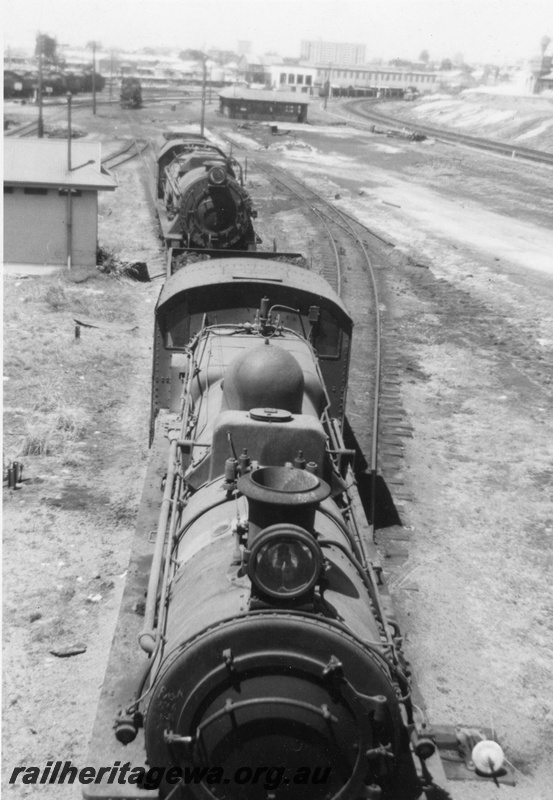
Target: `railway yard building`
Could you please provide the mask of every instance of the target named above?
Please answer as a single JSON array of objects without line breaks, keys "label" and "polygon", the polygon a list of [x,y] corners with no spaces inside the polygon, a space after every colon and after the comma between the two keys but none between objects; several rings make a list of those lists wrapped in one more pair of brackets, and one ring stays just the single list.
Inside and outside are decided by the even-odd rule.
[{"label": "railway yard building", "polygon": [[220,109],[221,113],[231,119],[285,121],[294,122],[306,122],[309,103],[309,94],[287,91],[274,92],[266,90],[258,90],[235,86],[224,90],[219,93]]},{"label": "railway yard building", "polygon": [[341,65],[318,63],[316,67],[316,85],[323,86],[330,80],[331,96],[351,96],[402,97],[405,90],[409,87],[416,88],[421,94],[435,92],[438,88],[438,73],[423,70],[391,68],[384,66],[367,65],[363,66]]},{"label": "railway yard building", "polygon": [[115,191],[118,181],[101,165],[101,147],[99,143],[71,142],[71,162],[68,157],[68,146],[66,141],[22,139],[6,139],[4,145],[4,263],[55,266],[71,263],[77,266],[95,266],[96,260],[98,225],[98,191]]}]

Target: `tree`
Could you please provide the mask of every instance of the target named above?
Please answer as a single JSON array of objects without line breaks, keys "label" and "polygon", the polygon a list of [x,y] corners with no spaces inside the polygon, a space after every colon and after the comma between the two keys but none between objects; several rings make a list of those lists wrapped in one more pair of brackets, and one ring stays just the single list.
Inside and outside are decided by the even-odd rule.
[{"label": "tree", "polygon": [[425,49],[420,53],[419,57],[419,61],[423,62],[426,66],[427,65],[430,59],[429,52]]},{"label": "tree", "polygon": [[453,69],[453,65],[451,60],[449,59],[443,59],[440,66],[440,70],[443,71],[450,71]]},{"label": "tree", "polygon": [[53,65],[57,63],[58,60],[57,55],[57,43],[56,39],[45,34],[38,34],[36,39],[35,54],[37,57],[41,53],[43,59]]},{"label": "tree", "polygon": [[206,55],[203,51],[194,49],[187,49],[179,53],[179,59],[187,61],[203,61],[206,59]]}]

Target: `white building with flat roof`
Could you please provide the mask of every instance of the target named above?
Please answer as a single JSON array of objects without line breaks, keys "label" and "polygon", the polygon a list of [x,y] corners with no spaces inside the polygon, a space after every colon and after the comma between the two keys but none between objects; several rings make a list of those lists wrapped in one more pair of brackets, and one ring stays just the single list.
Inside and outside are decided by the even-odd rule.
[{"label": "white building with flat roof", "polygon": [[312,95],[318,70],[314,67],[299,65],[282,65],[276,64],[267,68],[270,76],[270,87],[281,91],[296,92],[308,94]]},{"label": "white building with flat roof", "polygon": [[97,142],[71,142],[71,169],[68,162],[68,142],[63,140],[25,139],[6,138],[4,142],[4,262],[17,264],[95,266],[98,234],[98,191],[115,191],[118,181],[101,165],[101,145]]}]

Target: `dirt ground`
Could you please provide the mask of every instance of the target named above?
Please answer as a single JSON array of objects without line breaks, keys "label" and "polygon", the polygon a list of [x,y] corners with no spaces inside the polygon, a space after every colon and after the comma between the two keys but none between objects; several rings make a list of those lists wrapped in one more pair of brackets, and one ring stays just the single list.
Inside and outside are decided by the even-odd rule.
[{"label": "dirt ground", "polygon": [[[402,524],[412,532],[407,562],[389,569],[409,653],[433,723],[494,726],[518,774],[516,788],[469,783],[448,785],[453,800],[548,800],[553,779],[553,595],[549,578],[553,562],[552,445],[553,284],[550,170],[440,145],[397,144],[340,126],[320,125],[333,119],[313,109],[313,126],[287,126],[293,133],[276,139],[257,127],[233,131],[252,157],[259,148],[274,150],[278,162],[292,169],[394,245],[380,268],[383,318],[393,324],[401,342],[401,400],[413,432],[405,445],[401,470],[410,499],[401,508]],[[18,492],[4,491],[4,776],[17,766],[62,758],[84,766],[95,709],[124,580],[135,511],[146,462],[151,331],[158,284],[122,284],[123,318],[112,318],[99,293],[113,290],[106,282],[63,283],[63,303],[51,303],[56,281],[9,278],[5,282],[5,455],[17,459],[26,424],[61,387],[88,418],[73,448],[63,456],[24,456],[26,482]],[[121,187],[100,206],[100,241],[129,258],[148,261],[158,273],[163,263],[156,230],[150,219],[137,163],[131,162],[116,172]],[[113,153],[128,130],[117,109],[101,108],[95,121],[82,110],[75,121]],[[275,236],[292,249],[314,249],[308,230],[283,206],[264,229],[260,207],[260,228],[268,243]],[[141,120],[150,133],[171,121],[194,118],[194,106],[144,108]],[[74,312],[86,308],[117,327],[83,329],[79,344],[74,341]],[[11,798],[41,793],[49,797],[76,798],[76,790],[19,785],[6,787]],[[49,651],[84,644],[85,653],[59,659]],[[57,346],[63,375],[43,373]],[[252,193],[267,191],[255,172],[249,179]],[[208,106],[208,123],[217,121]]]}]

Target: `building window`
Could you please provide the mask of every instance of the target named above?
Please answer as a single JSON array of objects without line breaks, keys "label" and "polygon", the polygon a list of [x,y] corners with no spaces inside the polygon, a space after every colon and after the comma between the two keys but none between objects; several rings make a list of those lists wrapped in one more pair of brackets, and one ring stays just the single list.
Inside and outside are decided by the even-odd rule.
[{"label": "building window", "polygon": [[280,76],[280,84],[285,84],[286,82],[286,75],[285,73],[281,73]]},{"label": "building window", "polygon": [[6,194],[13,194],[13,187],[4,185],[3,190],[5,195]]},{"label": "building window", "polygon": [[294,82],[294,74],[288,74],[288,84],[293,84]]},{"label": "building window", "polygon": [[312,84],[312,76],[308,75],[305,79],[305,82],[307,86],[311,86]]},{"label": "building window", "polygon": [[[82,195],[82,191],[73,189],[71,191],[71,196],[74,197],[81,197]],[[68,189],[59,189],[58,191],[58,195],[61,196],[67,196],[68,194]]]},{"label": "building window", "polygon": [[297,79],[296,81],[298,85],[302,85],[304,81],[304,76],[302,75],[297,75]]},{"label": "building window", "polygon": [[47,195],[48,193],[48,189],[44,188],[32,187],[28,187],[24,189],[24,194],[29,195]]}]

